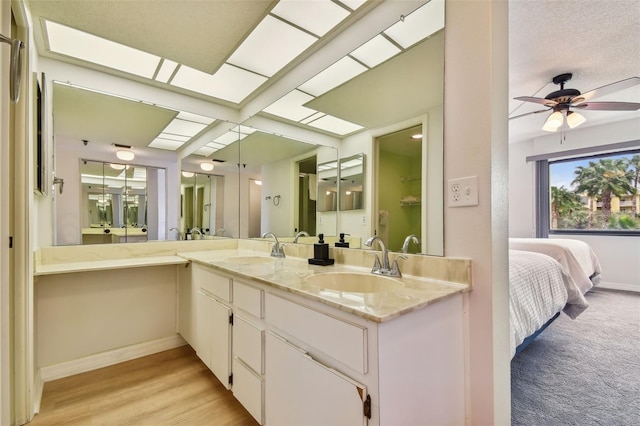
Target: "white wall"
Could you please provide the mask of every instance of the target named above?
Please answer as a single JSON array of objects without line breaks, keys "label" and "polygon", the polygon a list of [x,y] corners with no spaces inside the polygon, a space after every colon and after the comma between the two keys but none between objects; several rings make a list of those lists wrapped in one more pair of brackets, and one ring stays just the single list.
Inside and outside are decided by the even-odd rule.
[{"label": "white wall", "polygon": [[[575,149],[592,147],[636,140],[640,140],[640,119],[635,118],[608,124],[577,128],[566,133],[566,139],[561,145],[558,135],[554,134],[509,145],[509,235],[513,237],[535,237],[535,162],[526,162],[527,156],[562,152]],[[601,286],[640,291],[640,237],[628,236],[589,236],[564,234],[555,236],[559,238],[573,238],[589,242],[600,261],[603,270]]]}]

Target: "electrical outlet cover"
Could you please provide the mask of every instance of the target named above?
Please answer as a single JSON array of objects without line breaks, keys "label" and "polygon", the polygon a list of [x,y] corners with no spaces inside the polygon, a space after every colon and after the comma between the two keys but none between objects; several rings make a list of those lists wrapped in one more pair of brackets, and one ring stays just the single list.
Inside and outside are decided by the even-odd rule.
[{"label": "electrical outlet cover", "polygon": [[477,176],[466,177],[448,180],[447,189],[448,207],[454,207],[477,206],[479,202],[478,195],[478,180]]}]

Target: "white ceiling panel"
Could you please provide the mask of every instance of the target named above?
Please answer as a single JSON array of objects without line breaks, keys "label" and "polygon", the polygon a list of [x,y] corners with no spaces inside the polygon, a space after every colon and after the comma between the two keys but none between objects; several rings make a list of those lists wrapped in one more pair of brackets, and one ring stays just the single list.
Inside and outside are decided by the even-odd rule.
[{"label": "white ceiling panel", "polygon": [[324,35],[333,28],[350,14],[346,9],[329,0],[282,0],[272,9],[272,13],[320,37]]},{"label": "white ceiling panel", "polygon": [[383,32],[390,37],[405,49],[411,46],[444,28],[444,0],[432,0],[404,18],[404,20],[397,23]]},{"label": "white ceiling panel", "polygon": [[315,110],[302,106],[314,98],[311,96],[298,90],[293,90],[275,102],[264,109],[265,112],[295,121],[299,121],[316,113]]},{"label": "white ceiling panel", "polygon": [[309,123],[310,126],[330,132],[341,135],[345,135],[360,130],[364,127],[358,125],[329,115],[326,115],[318,119]]},{"label": "white ceiling panel", "polygon": [[351,53],[352,56],[369,67],[372,68],[401,52],[401,50],[382,35],[378,35]]},{"label": "white ceiling panel", "polygon": [[320,73],[303,84],[298,88],[314,96],[318,96],[334,88],[360,74],[368,70],[367,68],[356,61],[348,57],[344,57]]}]

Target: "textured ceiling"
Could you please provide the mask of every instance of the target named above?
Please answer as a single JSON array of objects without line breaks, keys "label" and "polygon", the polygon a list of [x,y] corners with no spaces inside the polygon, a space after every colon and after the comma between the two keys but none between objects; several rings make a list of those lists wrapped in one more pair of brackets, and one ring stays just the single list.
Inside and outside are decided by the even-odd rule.
[{"label": "textured ceiling", "polygon": [[[546,0],[520,0],[509,2],[509,110],[512,116],[540,109],[539,105],[512,100],[517,96],[533,96],[542,97],[559,88],[550,81],[556,75],[569,72],[574,74],[572,80],[567,83],[566,88],[575,88],[583,93],[619,80],[640,75],[640,2],[636,0],[574,0],[568,1]],[[532,115],[510,121],[509,133],[511,142],[546,134],[541,128],[547,116],[547,113]],[[640,117],[640,112],[581,111],[587,120],[581,127],[628,118]],[[597,98],[593,101],[606,100],[640,102],[640,85],[626,91],[614,93],[606,98]]]}]

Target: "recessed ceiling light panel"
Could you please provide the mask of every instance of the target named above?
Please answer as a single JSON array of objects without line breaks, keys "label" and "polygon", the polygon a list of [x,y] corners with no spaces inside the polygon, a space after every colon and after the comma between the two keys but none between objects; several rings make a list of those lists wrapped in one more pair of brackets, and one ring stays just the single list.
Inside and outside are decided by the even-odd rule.
[{"label": "recessed ceiling light panel", "polygon": [[264,109],[263,111],[268,113],[295,121],[300,121],[318,112],[302,105],[315,98],[298,90],[293,90]]},{"label": "recessed ceiling light panel", "polygon": [[356,61],[348,57],[344,57],[303,84],[298,88],[315,96],[319,96],[362,73],[368,69]]},{"label": "recessed ceiling light panel", "polygon": [[311,1],[289,0],[280,0],[270,13],[272,13],[320,37],[327,33],[350,14],[347,10],[340,6],[330,0],[315,0]]},{"label": "recessed ceiling light panel", "polygon": [[362,129],[363,127],[358,125],[329,115],[325,115],[324,117],[319,118],[319,119],[309,123],[310,126],[331,132],[340,135],[345,135]]},{"label": "recessed ceiling light panel", "polygon": [[179,63],[166,59],[164,59],[156,77],[156,80],[164,83],[168,82],[175,70]]},{"label": "recessed ceiling light panel", "polygon": [[49,21],[45,21],[46,29],[50,51],[118,70],[150,79],[152,78],[160,61],[160,57],[117,43],[62,25]]},{"label": "recessed ceiling light panel", "polygon": [[373,38],[352,52],[351,55],[359,61],[372,68],[401,52],[401,50],[382,35],[378,35]]},{"label": "recessed ceiling light panel", "polygon": [[183,142],[162,138],[158,137],[151,142],[147,147],[154,148],[163,149],[167,150],[174,151],[179,148],[184,144]]},{"label": "recessed ceiling light panel", "polygon": [[181,66],[171,82],[172,85],[203,94],[236,103],[239,103],[268,79],[266,77],[238,68],[228,64],[223,64],[217,72],[213,75],[185,66]]},{"label": "recessed ceiling light panel", "polygon": [[230,57],[227,62],[247,70],[269,77],[273,75],[294,59],[315,42],[317,38],[302,31],[271,16],[266,16]]},{"label": "recessed ceiling light panel", "polygon": [[177,118],[194,122],[208,125],[214,122],[215,120],[216,119],[209,117],[196,114],[182,111],[178,113]]},{"label": "recessed ceiling light panel", "polygon": [[344,4],[353,10],[357,9],[365,3],[366,3],[366,0],[338,0],[341,2],[340,3]]},{"label": "recessed ceiling light panel", "polygon": [[163,133],[168,133],[176,135],[180,135],[193,137],[205,128],[206,126],[205,124],[197,123],[190,121],[178,119],[172,120],[163,131]]},{"label": "recessed ceiling light panel", "polygon": [[405,17],[404,21],[400,21],[383,32],[390,37],[405,49],[444,28],[444,0],[432,0]]},{"label": "recessed ceiling light panel", "polygon": [[157,136],[164,139],[168,139],[173,140],[179,142],[186,142],[192,138],[189,136],[179,135],[168,133],[163,132]]}]

